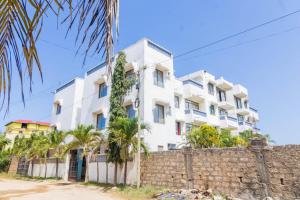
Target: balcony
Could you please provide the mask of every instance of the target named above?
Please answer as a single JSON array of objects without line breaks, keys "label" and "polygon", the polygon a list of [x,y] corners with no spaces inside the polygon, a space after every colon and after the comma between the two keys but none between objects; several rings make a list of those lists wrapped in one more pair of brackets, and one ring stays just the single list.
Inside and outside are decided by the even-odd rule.
[{"label": "balcony", "polygon": [[233,84],[228,81],[227,81],[222,77],[220,78],[217,80],[216,79],[216,83],[217,87],[223,90],[229,90],[233,88]]},{"label": "balcony", "polygon": [[189,123],[199,124],[206,123],[207,121],[207,115],[206,113],[199,110],[193,109],[188,109],[190,110],[185,110],[186,118],[186,122]]},{"label": "balcony", "polygon": [[239,127],[237,118],[231,117],[232,116],[227,116],[223,115],[225,116],[220,116],[220,123],[221,127],[232,129],[237,129]]},{"label": "balcony", "polygon": [[246,115],[250,114],[250,112],[248,108],[243,108],[245,107],[241,108],[237,108],[236,110],[237,114],[242,115]]},{"label": "balcony", "polygon": [[195,101],[197,102],[202,101],[205,99],[205,94],[204,92],[202,83],[192,80],[186,80],[184,81],[183,82],[183,89],[184,97],[190,100]]},{"label": "balcony", "polygon": [[233,95],[239,98],[244,98],[248,96],[248,92],[246,88],[238,84],[239,85],[234,85],[233,90]]},{"label": "balcony", "polygon": [[253,124],[250,123],[246,121],[239,121],[238,123],[241,131],[250,130],[248,129],[253,130]]},{"label": "balcony", "polygon": [[219,107],[226,110],[230,110],[235,108],[235,106],[231,103],[225,100],[221,101],[218,102],[218,107]]},{"label": "balcony", "polygon": [[250,113],[250,117],[254,119],[256,121],[260,120],[259,119],[259,115],[257,109],[256,109],[252,107],[249,108]]}]

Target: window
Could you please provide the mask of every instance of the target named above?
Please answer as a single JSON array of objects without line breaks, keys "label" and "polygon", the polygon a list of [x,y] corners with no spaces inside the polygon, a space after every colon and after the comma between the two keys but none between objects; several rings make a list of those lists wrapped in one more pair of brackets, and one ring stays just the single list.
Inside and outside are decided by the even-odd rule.
[{"label": "window", "polygon": [[107,95],[107,87],[105,83],[103,83],[99,85],[99,92],[98,96],[99,98],[104,97]]},{"label": "window", "polygon": [[154,122],[157,123],[163,123],[165,122],[164,107],[164,106],[157,104],[155,105],[154,114]]},{"label": "window", "polygon": [[161,87],[164,87],[164,81],[163,72],[157,69],[156,69],[154,73],[154,84]]},{"label": "window", "polygon": [[214,95],[214,85],[212,83],[208,83],[208,93],[212,95]]},{"label": "window", "polygon": [[176,122],[176,128],[175,126],[176,130],[176,135],[181,135],[181,123],[180,122]]},{"label": "window", "polygon": [[244,122],[244,116],[240,115],[237,115],[238,122]]},{"label": "window", "polygon": [[199,104],[197,103],[186,99],[185,102],[185,109],[188,110],[192,109],[195,110],[199,110]]},{"label": "window", "polygon": [[180,108],[180,100],[179,96],[174,96],[174,100],[175,108]]},{"label": "window", "polygon": [[158,151],[163,151],[164,149],[163,145],[158,145]]},{"label": "window", "polygon": [[222,116],[227,116],[228,114],[226,110],[219,108],[219,115]]},{"label": "window", "polygon": [[248,108],[248,101],[246,99],[244,102],[244,107],[247,108]]},{"label": "window", "polygon": [[214,105],[210,105],[209,109],[210,111],[211,116],[212,115],[216,115],[215,108],[215,106]]},{"label": "window", "polygon": [[220,102],[225,101],[226,101],[226,92],[224,90],[218,89],[218,93],[217,96],[218,94],[218,99]]},{"label": "window", "polygon": [[186,123],[186,133],[190,132],[192,130],[193,126],[192,124]]},{"label": "window", "polygon": [[56,104],[56,115],[59,115],[61,112],[61,108],[62,108],[60,104]]},{"label": "window", "polygon": [[131,119],[135,117],[135,111],[133,107],[133,105],[128,105],[127,107],[126,105],[127,117],[130,118],[131,118]]},{"label": "window", "polygon": [[176,149],[176,144],[168,143],[168,150],[172,150]]},{"label": "window", "polygon": [[22,123],[21,126],[21,128],[25,128],[26,129],[27,128],[27,124],[26,123]]},{"label": "window", "polygon": [[106,128],[105,127],[106,120],[103,115],[102,113],[100,114],[98,114],[97,117],[97,122],[96,127],[98,130],[102,130]]},{"label": "window", "polygon": [[125,78],[130,80],[135,78],[135,74],[133,69],[130,70],[125,73]]},{"label": "window", "polygon": [[242,107],[242,102],[240,98],[236,97],[235,96],[236,107],[239,109],[243,108]]}]

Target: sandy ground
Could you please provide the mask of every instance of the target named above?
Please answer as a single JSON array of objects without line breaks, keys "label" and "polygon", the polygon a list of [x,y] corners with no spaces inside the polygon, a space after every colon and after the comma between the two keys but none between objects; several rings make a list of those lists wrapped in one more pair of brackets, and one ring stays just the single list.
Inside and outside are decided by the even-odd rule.
[{"label": "sandy ground", "polygon": [[105,193],[103,190],[93,186],[84,186],[75,183],[71,184],[63,183],[64,182],[59,183],[26,181],[9,179],[0,179],[0,200],[122,200],[119,198],[115,197],[109,193]]}]

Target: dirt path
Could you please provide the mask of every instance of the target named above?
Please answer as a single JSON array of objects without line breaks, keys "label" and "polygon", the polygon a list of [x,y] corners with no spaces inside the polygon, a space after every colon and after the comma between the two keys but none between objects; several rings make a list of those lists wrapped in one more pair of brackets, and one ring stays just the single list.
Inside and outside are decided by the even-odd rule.
[{"label": "dirt path", "polygon": [[8,179],[0,179],[0,200],[122,200],[108,193],[106,193],[102,190],[96,187],[90,186],[83,186],[79,184],[69,184],[53,182],[54,183],[48,182],[39,182],[27,181]]}]

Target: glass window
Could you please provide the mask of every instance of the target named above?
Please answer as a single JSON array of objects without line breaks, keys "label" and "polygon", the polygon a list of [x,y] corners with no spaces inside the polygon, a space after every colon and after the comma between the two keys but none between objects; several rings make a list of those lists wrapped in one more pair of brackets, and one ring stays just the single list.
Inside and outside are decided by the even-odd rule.
[{"label": "glass window", "polygon": [[103,83],[99,85],[99,92],[98,96],[99,98],[104,97],[107,95],[107,87],[105,83]]},{"label": "glass window", "polygon": [[156,69],[154,73],[154,84],[161,87],[164,87],[164,81],[163,72],[157,69]]},{"label": "glass window", "polygon": [[176,144],[168,143],[168,150],[172,150],[176,149]]},{"label": "glass window", "polygon": [[222,116],[227,116],[228,114],[226,110],[219,108],[219,115]]},{"label": "glass window", "polygon": [[157,104],[156,105],[154,111],[154,122],[159,123],[164,123],[165,121],[164,106]]},{"label": "glass window", "polygon": [[176,135],[181,135],[181,123],[180,122],[176,122]]},{"label": "glass window", "polygon": [[98,114],[97,117],[97,122],[96,127],[98,130],[102,130],[106,128],[105,127],[106,120],[103,115],[102,113],[100,114]]},{"label": "glass window", "polygon": [[128,79],[134,79],[135,78],[135,74],[133,69],[130,70],[125,73],[125,78]]},{"label": "glass window", "polygon": [[209,110],[210,110],[210,114],[213,115],[217,114],[216,113],[215,110],[215,106],[214,105],[210,105]]},{"label": "glass window", "polygon": [[240,98],[236,97],[235,96],[236,107],[239,109],[243,108],[242,107],[242,102]]},{"label": "glass window", "polygon": [[185,102],[185,109],[187,110],[191,109],[195,110],[199,110],[199,104],[197,103],[186,99]]},{"label": "glass window", "polygon": [[226,101],[226,92],[224,90],[218,89],[218,99],[220,102],[225,101]]},{"label": "glass window", "polygon": [[238,122],[244,122],[244,116],[240,115],[237,115]]},{"label": "glass window", "polygon": [[56,104],[56,115],[59,115],[61,112],[61,108],[62,108],[60,104]]},{"label": "glass window", "polygon": [[134,118],[135,116],[135,111],[133,107],[133,105],[128,105],[127,107],[126,105],[127,117],[130,118]]},{"label": "glass window", "polygon": [[180,100],[179,96],[174,96],[174,100],[175,108],[180,108]]},{"label": "glass window", "polygon": [[163,151],[164,149],[163,145],[158,145],[158,151]]},{"label": "glass window", "polygon": [[25,128],[26,129],[27,128],[27,124],[26,123],[22,123],[21,126],[21,128]]},{"label": "glass window", "polygon": [[208,93],[212,95],[214,95],[214,85],[212,83],[208,83]]},{"label": "glass window", "polygon": [[248,101],[246,99],[244,102],[244,107],[247,108],[248,108]]},{"label": "glass window", "polygon": [[192,130],[193,126],[192,124],[186,123],[186,133],[190,132]]}]

